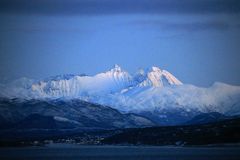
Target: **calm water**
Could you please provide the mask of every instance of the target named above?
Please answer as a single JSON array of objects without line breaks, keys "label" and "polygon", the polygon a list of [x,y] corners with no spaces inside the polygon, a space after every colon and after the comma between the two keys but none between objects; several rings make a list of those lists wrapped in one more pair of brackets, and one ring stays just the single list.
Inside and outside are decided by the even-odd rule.
[{"label": "calm water", "polygon": [[240,160],[240,147],[230,148],[198,148],[164,147],[149,147],[121,146],[90,146],[68,145],[62,145],[52,145],[45,147],[37,147],[15,148],[4,148],[0,149],[0,160],[11,159],[18,159],[25,160],[23,159],[40,160],[46,160],[51,159],[64,160],[68,159],[73,160],[109,160],[127,160],[131,159],[136,160],[193,160]]}]

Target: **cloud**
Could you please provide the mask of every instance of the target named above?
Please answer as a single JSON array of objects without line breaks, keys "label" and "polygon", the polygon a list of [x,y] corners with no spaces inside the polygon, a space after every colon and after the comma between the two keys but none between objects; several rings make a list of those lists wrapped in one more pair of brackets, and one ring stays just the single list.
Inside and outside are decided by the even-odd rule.
[{"label": "cloud", "polygon": [[237,24],[232,24],[228,22],[220,21],[194,21],[186,22],[172,21],[154,20],[140,20],[138,21],[130,22],[129,25],[141,27],[152,27],[163,30],[168,31],[166,30],[173,31],[171,30],[188,31],[195,31],[212,30],[219,30],[221,31],[230,29],[235,28],[239,28]]},{"label": "cloud", "polygon": [[225,14],[240,13],[240,0],[197,0],[199,1],[191,0],[129,0],[0,0],[0,13],[11,14],[24,14],[31,15],[35,14],[40,15],[96,15],[122,14],[161,14],[220,14],[224,13]]}]

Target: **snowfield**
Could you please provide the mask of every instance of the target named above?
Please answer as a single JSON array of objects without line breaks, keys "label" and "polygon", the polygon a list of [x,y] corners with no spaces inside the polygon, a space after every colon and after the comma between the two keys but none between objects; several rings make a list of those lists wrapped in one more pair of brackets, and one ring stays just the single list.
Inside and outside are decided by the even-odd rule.
[{"label": "snowfield", "polygon": [[71,99],[75,98],[94,103],[106,105],[125,113],[136,113],[144,115],[155,114],[159,118],[169,118],[175,111],[183,117],[187,117],[196,115],[199,113],[218,112],[227,115],[236,115],[240,114],[240,86],[234,86],[218,82],[214,83],[210,88],[203,88],[188,84],[184,84],[169,72],[156,67],[151,67],[150,69],[140,70],[135,74],[130,74],[119,66],[115,64],[114,68],[110,69],[109,71],[92,76],[82,75],[65,75],[53,77],[37,81],[23,78],[7,84],[0,85],[1,93],[0,97],[28,99]]}]

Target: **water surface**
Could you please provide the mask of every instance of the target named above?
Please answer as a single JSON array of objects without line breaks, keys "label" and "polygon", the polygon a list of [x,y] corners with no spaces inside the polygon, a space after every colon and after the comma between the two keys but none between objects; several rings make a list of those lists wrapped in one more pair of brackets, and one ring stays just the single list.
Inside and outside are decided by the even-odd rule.
[{"label": "water surface", "polygon": [[35,147],[13,148],[0,148],[0,159],[4,160],[7,159],[13,159],[46,160],[50,159],[65,160],[67,159],[72,160],[128,160],[191,160],[240,160],[240,147],[163,147],[141,146],[85,146],[77,145],[57,144],[53,144],[45,147]]}]

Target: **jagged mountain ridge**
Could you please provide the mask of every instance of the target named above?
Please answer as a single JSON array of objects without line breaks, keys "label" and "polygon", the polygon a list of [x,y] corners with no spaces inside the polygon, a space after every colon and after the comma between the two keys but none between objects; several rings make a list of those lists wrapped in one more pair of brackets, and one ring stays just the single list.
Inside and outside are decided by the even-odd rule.
[{"label": "jagged mountain ridge", "polygon": [[137,87],[161,87],[173,85],[180,85],[182,84],[178,79],[168,72],[164,70],[161,70],[157,67],[153,67],[146,72],[138,72],[140,74],[132,75],[125,71],[121,69],[121,67],[116,64],[113,68],[106,72],[100,73],[93,76],[81,75],[65,75],[52,77],[38,81],[31,80],[24,78],[17,80],[7,85],[1,89],[5,92],[3,96],[16,97],[18,98],[21,97],[28,99],[29,98],[55,98],[66,97],[75,98],[88,95],[97,95],[110,94],[117,93],[130,88]]},{"label": "jagged mountain ridge", "polygon": [[138,115],[132,114],[123,114],[118,111],[107,106],[104,106],[87,102],[78,99],[64,100],[63,99],[35,100],[34,99],[30,100],[12,99],[0,98],[0,118],[5,123],[0,123],[0,128],[31,129],[76,129],[112,129],[121,128],[138,127],[151,126],[155,125],[152,121],[144,117]]},{"label": "jagged mountain ridge", "polygon": [[226,115],[236,115],[240,114],[240,87],[217,82],[207,88],[198,87],[188,84],[184,84],[169,72],[156,67],[151,67],[150,69],[140,70],[134,75],[130,74],[119,66],[115,65],[113,68],[106,72],[100,73],[94,76],[80,75],[65,75],[52,77],[38,81],[26,79],[27,78],[21,79],[6,85],[2,85],[1,90],[1,96],[10,98],[31,99],[79,99],[93,103],[97,103],[103,105],[107,105],[124,113],[134,113],[145,116],[161,125],[171,125],[180,124],[188,121],[195,116],[202,113],[217,112]]}]

